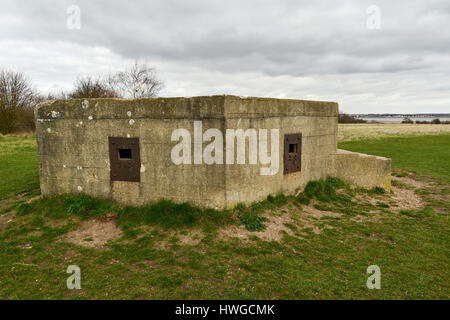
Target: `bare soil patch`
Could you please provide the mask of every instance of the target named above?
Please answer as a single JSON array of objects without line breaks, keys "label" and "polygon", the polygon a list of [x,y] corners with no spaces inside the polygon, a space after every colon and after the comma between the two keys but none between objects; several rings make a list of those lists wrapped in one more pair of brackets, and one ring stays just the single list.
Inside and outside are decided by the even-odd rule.
[{"label": "bare soil patch", "polygon": [[199,244],[204,236],[204,234],[201,230],[189,229],[187,233],[185,232],[182,233],[178,232],[171,232],[167,235],[167,239],[162,240],[155,242],[155,246],[160,249],[166,250],[170,248],[171,244],[171,238],[175,237],[179,240],[175,243],[183,246],[194,246]]},{"label": "bare soil patch", "polygon": [[86,247],[93,248],[100,248],[107,244],[108,241],[117,239],[122,236],[122,232],[116,225],[113,221],[88,220],[83,222],[80,228],[76,230],[70,232],[65,236],[64,240],[68,242],[72,243]]},{"label": "bare soil patch", "polygon": [[340,213],[330,211],[320,210],[311,205],[307,205],[309,206],[303,206],[303,210],[301,212],[299,209],[298,213],[307,217],[321,218],[326,216],[339,217],[343,215]]},{"label": "bare soil patch", "polygon": [[263,223],[267,226],[265,230],[257,232],[247,230],[244,225],[236,226],[229,226],[220,230],[219,233],[220,238],[225,239],[235,237],[246,241],[251,236],[256,236],[266,241],[280,241],[285,233],[295,237],[294,231],[286,225],[290,224],[298,228],[301,233],[301,229],[312,229],[312,231],[318,235],[323,230],[316,225],[319,219],[326,216],[341,217],[340,213],[328,211],[322,211],[315,208],[311,205],[308,206],[303,206],[302,210],[295,207],[284,206],[272,214],[266,213],[262,215],[270,220]]},{"label": "bare soil patch", "polygon": [[393,177],[392,179],[393,181],[397,181],[411,187],[418,189],[423,188],[427,188],[432,186],[432,184],[426,181],[421,180],[417,180],[409,176],[405,176],[407,177]]},{"label": "bare soil patch", "polygon": [[399,209],[402,210],[418,209],[424,206],[424,203],[421,197],[415,193],[415,189],[428,188],[433,188],[432,184],[428,182],[414,179],[409,176],[405,177],[396,177],[391,180],[397,181],[404,185],[411,187],[411,189],[407,189],[399,187],[392,186],[392,190],[394,193],[394,195],[390,197],[397,203]]},{"label": "bare soil patch", "polygon": [[235,225],[224,228],[219,230],[219,237],[223,239],[231,238],[236,237],[243,240],[247,240],[251,236],[256,236],[264,240],[269,241],[280,241],[283,235],[283,231],[289,234],[293,234],[292,230],[285,226],[285,223],[296,223],[290,218],[288,213],[285,213],[281,215],[262,215],[269,219],[269,221],[263,223],[266,225],[266,229],[262,231],[256,232],[250,231],[246,229],[244,225],[235,226]]},{"label": "bare soil patch", "polygon": [[186,234],[178,234],[177,236],[179,239],[179,243],[183,245],[187,245],[192,246],[196,245],[200,242],[204,235],[202,231],[198,230],[193,230]]},{"label": "bare soil patch", "polygon": [[424,204],[421,198],[416,194],[415,194],[414,190],[408,189],[399,188],[392,186],[392,190],[394,193],[394,195],[390,197],[397,203],[399,209],[402,210],[418,209],[424,206]]}]

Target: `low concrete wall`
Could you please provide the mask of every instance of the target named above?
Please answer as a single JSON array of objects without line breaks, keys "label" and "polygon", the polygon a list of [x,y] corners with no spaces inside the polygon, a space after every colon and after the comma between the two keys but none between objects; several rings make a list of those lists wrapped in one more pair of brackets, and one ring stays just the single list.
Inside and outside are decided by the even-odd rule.
[{"label": "low concrete wall", "polygon": [[334,163],[335,169],[334,176],[342,179],[350,184],[365,188],[381,187],[390,192],[391,182],[390,176],[391,170],[391,159],[359,153],[338,149],[336,154]]}]

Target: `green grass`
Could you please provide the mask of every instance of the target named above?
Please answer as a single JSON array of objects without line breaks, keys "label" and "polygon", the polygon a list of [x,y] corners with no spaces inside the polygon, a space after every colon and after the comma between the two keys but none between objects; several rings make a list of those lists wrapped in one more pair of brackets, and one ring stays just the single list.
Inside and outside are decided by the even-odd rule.
[{"label": "green grass", "polygon": [[410,170],[418,173],[418,174],[436,178],[443,180],[448,183],[450,180],[450,133],[445,134],[386,138],[367,140],[344,142],[339,142],[339,148],[352,151],[387,157],[392,159],[392,168],[398,170]]},{"label": "green grass", "polygon": [[36,141],[34,137],[18,137],[4,136],[0,135],[0,200],[6,198],[13,193],[28,192],[39,188],[38,159],[36,149]]},{"label": "green grass", "polygon": [[[0,299],[292,299],[448,299],[450,295],[448,266],[450,262],[450,228],[448,223],[449,199],[448,176],[448,163],[442,158],[448,156],[448,135],[430,137],[438,141],[429,141],[427,137],[414,137],[340,144],[341,148],[391,157],[400,177],[410,175],[404,171],[413,171],[441,182],[438,188],[416,188],[415,192],[424,200],[425,207],[414,210],[399,210],[389,194],[382,189],[363,190],[354,188],[335,178],[310,182],[298,197],[270,196],[264,201],[223,211],[200,209],[189,204],[176,204],[166,200],[144,207],[123,207],[84,195],[46,197],[27,203],[33,192],[17,197],[18,193],[37,184],[37,167],[30,138],[0,137],[0,150],[8,150],[8,156],[0,152],[0,157],[9,158],[9,166],[0,165],[0,181],[6,181],[1,190],[5,198],[0,203]],[[110,214],[124,235],[101,248],[87,248],[64,241],[66,235],[93,218],[106,220]],[[280,241],[263,241],[260,236],[270,223],[281,217],[291,217]],[[374,263],[381,268],[381,290],[368,290],[366,268]],[[68,265],[78,265],[81,269],[81,290],[68,290],[66,285]],[[221,237],[221,230],[229,226],[253,231],[247,241]],[[305,226],[301,209],[311,208],[340,215],[313,216]],[[425,161],[430,161],[439,170],[430,173]],[[85,235],[85,243],[91,243],[96,239]],[[29,175],[22,174],[21,167],[29,168]],[[398,182],[397,187],[414,190]],[[192,237],[191,242],[184,242],[185,237]],[[311,226],[320,229],[317,234]],[[395,149],[402,145],[402,152]]]}]

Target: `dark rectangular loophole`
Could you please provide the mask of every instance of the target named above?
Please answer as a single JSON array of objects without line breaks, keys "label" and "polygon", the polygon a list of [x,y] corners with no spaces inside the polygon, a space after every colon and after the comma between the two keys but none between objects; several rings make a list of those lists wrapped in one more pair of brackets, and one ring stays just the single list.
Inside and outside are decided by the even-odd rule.
[{"label": "dark rectangular loophole", "polygon": [[118,149],[118,156],[119,160],[128,160],[132,159],[132,153],[131,149]]},{"label": "dark rectangular loophole", "polygon": [[110,176],[111,181],[121,181],[140,182],[140,168],[141,166],[140,157],[139,138],[112,137],[108,137],[109,147],[110,169],[111,167]]},{"label": "dark rectangular loophole", "polygon": [[295,144],[289,144],[289,153],[297,153],[297,146],[299,145]]},{"label": "dark rectangular loophole", "polygon": [[284,139],[284,165],[283,174],[287,174],[295,172],[300,172],[302,169],[301,163],[302,151],[302,133],[297,133],[295,134],[285,134]]}]

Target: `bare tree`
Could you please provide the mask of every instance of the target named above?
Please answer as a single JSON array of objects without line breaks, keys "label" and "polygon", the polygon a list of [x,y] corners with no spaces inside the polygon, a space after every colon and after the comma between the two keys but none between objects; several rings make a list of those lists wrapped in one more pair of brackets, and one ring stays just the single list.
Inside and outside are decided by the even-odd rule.
[{"label": "bare tree", "polygon": [[125,71],[115,73],[108,78],[108,82],[121,96],[135,99],[136,98],[155,97],[159,93],[163,86],[163,84],[156,76],[155,69],[149,67],[144,63],[140,64],[136,61],[131,68]]},{"label": "bare tree", "polygon": [[30,80],[21,73],[12,71],[2,70],[0,73],[0,133],[4,134],[13,132],[15,130],[20,126],[23,121],[29,122],[31,114],[31,121],[34,125],[33,115],[33,109],[38,102],[38,94],[32,86]]},{"label": "bare tree", "polygon": [[95,78],[91,76],[79,77],[75,83],[75,89],[70,93],[68,95],[69,98],[112,98],[119,97],[119,93],[115,92],[114,88],[110,86],[108,81],[100,78]]},{"label": "bare tree", "polygon": [[41,101],[48,100],[59,100],[68,99],[69,97],[69,93],[68,93],[62,89],[58,90],[60,91],[54,92],[50,92],[46,95],[48,96],[41,96]]}]

